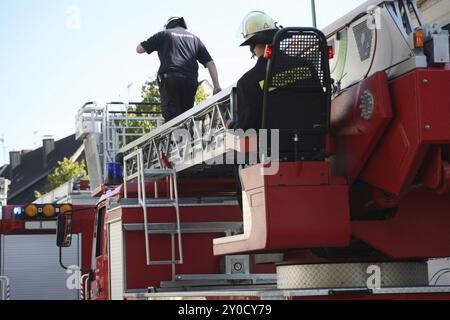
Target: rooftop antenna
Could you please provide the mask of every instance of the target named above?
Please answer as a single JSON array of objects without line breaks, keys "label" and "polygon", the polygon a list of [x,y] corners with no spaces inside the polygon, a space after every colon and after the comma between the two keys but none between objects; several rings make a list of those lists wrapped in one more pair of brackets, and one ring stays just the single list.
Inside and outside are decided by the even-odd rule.
[{"label": "rooftop antenna", "polygon": [[127,85],[128,93],[128,103],[130,103],[130,91],[131,87],[135,84],[132,82]]},{"label": "rooftop antenna", "polygon": [[0,142],[2,145],[2,152],[3,162],[1,163],[5,164],[7,160],[6,159],[6,153],[5,138],[3,133],[0,138]]},{"label": "rooftop antenna", "polygon": [[33,134],[33,143],[32,148],[34,149],[37,145],[38,143],[37,138],[39,131],[40,130],[34,130],[32,134]]},{"label": "rooftop antenna", "polygon": [[312,19],[314,29],[315,28],[317,28],[317,22],[316,13],[315,0],[311,0]]}]

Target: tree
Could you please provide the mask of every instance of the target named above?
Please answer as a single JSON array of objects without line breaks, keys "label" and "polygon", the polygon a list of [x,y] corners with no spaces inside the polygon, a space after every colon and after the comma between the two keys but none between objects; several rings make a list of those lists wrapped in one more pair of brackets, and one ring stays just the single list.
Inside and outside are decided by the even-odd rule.
[{"label": "tree", "polygon": [[[147,80],[145,84],[142,86],[141,93],[143,100],[143,102],[156,103],[161,103],[160,93],[159,92],[159,88],[157,80]],[[195,97],[195,104],[199,104],[203,101],[207,99],[209,96],[205,91],[203,87],[204,86],[199,86]],[[155,111],[159,109],[160,108],[154,108],[153,111]]]},{"label": "tree", "polygon": [[209,94],[205,91],[203,86],[200,85],[198,88],[195,98],[195,104],[197,105],[206,100],[209,98]]},{"label": "tree", "polygon": [[[147,80],[143,86],[142,87],[141,92],[141,96],[143,100],[143,102],[154,103],[160,103],[161,101],[158,83],[156,79],[154,80]],[[154,111],[159,110],[159,108],[155,108]]]},{"label": "tree", "polygon": [[[47,178],[45,192],[49,192],[57,188],[65,183],[70,181],[74,178],[79,177],[87,177],[86,167],[83,159],[81,163],[73,161],[65,157],[64,160],[58,162],[58,165],[55,169]],[[42,196],[39,191],[35,191],[35,197],[39,198]]]}]

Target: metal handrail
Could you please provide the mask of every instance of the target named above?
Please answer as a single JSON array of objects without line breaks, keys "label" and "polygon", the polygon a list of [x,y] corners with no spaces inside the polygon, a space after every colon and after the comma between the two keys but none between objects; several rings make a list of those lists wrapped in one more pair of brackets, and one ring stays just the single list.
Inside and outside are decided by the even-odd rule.
[{"label": "metal handrail", "polygon": [[89,274],[85,274],[81,277],[80,281],[81,285],[80,292],[80,299],[83,300],[88,300],[89,296],[88,288],[88,284],[87,282],[89,279]]},{"label": "metal handrail", "polygon": [[[145,134],[152,125],[158,127],[162,125],[163,121],[161,113],[157,107],[158,103],[137,102],[133,103],[114,102],[106,103],[103,107],[94,102],[88,102],[78,111],[77,120],[77,139],[84,139],[84,143],[89,146],[86,150],[87,158],[96,159],[90,162],[91,166],[95,167],[92,174],[91,180],[95,182],[91,189],[97,189],[99,185],[104,179],[107,163],[111,162],[115,162],[121,147]],[[138,107],[145,110],[134,110]]]},{"label": "metal handrail", "polygon": [[[119,153],[119,149],[127,144],[127,140],[129,137],[133,138],[145,135],[145,127],[130,126],[128,121],[154,121],[157,127],[161,126],[162,122],[161,116],[152,116],[161,113],[155,112],[150,112],[146,113],[139,111],[129,110],[129,106],[156,106],[156,103],[134,103],[125,104],[118,102],[111,102],[106,105],[103,115],[102,127],[103,141],[103,146],[104,172],[106,172],[106,162],[115,162],[115,156]],[[112,111],[109,107],[114,105],[124,105],[126,110],[124,111]],[[141,130],[141,134],[130,133],[129,130]],[[130,118],[129,115],[141,115],[136,117]],[[125,124],[121,124],[120,121],[125,122]]]},{"label": "metal handrail", "polygon": [[10,300],[10,281],[8,277],[4,276],[0,276],[0,281],[2,289],[0,292],[1,293],[0,298],[0,300]]}]

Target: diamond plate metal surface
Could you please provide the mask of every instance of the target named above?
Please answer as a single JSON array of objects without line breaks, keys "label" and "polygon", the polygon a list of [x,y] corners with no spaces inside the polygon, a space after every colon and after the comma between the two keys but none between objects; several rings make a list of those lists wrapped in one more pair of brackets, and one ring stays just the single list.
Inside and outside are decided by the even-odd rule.
[{"label": "diamond plate metal surface", "polygon": [[428,286],[428,272],[427,263],[351,263],[329,264],[290,265],[277,267],[278,289],[310,289],[333,288],[362,288],[367,287],[369,278],[373,275],[370,268],[374,266],[379,267],[381,279],[381,288],[392,287]]}]

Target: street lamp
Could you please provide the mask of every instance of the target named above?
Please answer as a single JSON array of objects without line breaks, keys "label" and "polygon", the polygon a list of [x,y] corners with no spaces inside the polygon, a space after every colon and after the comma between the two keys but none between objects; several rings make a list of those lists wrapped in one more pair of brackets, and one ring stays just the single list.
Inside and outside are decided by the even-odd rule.
[{"label": "street lamp", "polygon": [[312,19],[314,29],[315,28],[317,28],[316,10],[315,4],[315,0],[311,0]]},{"label": "street lamp", "polygon": [[2,154],[3,162],[1,163],[5,164],[7,160],[6,158],[7,156],[6,157],[6,153],[5,138],[3,133],[0,138],[0,143],[2,146]]},{"label": "street lamp", "polygon": [[135,83],[130,83],[127,85],[128,93],[128,103],[130,103],[130,89],[134,84]]}]

